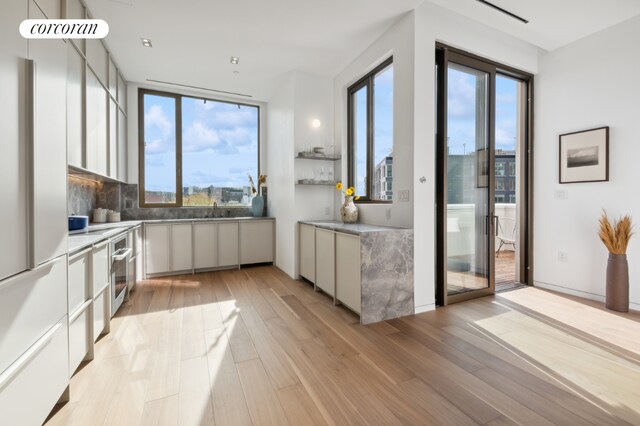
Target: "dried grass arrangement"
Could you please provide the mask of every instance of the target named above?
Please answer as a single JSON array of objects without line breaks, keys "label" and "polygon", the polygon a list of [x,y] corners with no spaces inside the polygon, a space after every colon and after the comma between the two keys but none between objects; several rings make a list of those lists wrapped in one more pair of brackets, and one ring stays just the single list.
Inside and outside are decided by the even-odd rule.
[{"label": "dried grass arrangement", "polygon": [[606,212],[604,209],[599,221],[600,228],[598,234],[600,238],[610,253],[615,254],[626,254],[627,247],[630,239],[633,234],[631,218],[628,214],[617,220],[615,220],[613,226],[610,222]]}]

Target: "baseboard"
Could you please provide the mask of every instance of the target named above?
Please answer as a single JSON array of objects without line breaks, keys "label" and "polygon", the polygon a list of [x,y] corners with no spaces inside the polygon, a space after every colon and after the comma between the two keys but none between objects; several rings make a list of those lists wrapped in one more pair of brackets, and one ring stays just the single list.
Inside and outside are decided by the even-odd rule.
[{"label": "baseboard", "polygon": [[601,302],[605,302],[605,298],[604,295],[601,295],[574,289],[562,286],[538,281],[534,281],[534,287],[537,287],[571,295]]},{"label": "baseboard", "polygon": [[630,302],[629,305],[630,310],[636,311],[640,312],[640,303],[638,303]]},{"label": "baseboard", "polygon": [[419,306],[415,306],[414,313],[417,314],[426,312],[431,311],[436,309],[436,307],[435,303],[430,303],[432,304],[428,304]]}]

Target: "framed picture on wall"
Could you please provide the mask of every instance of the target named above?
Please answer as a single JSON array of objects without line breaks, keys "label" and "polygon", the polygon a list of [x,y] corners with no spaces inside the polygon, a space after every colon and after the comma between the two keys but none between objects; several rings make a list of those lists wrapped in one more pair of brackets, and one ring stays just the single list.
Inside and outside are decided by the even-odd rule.
[{"label": "framed picture on wall", "polygon": [[488,187],[489,164],[488,159],[488,151],[485,147],[485,149],[479,149],[476,153],[477,167],[476,171],[477,177],[477,188],[483,188]]},{"label": "framed picture on wall", "polygon": [[600,182],[609,180],[609,126],[559,135],[559,183]]}]

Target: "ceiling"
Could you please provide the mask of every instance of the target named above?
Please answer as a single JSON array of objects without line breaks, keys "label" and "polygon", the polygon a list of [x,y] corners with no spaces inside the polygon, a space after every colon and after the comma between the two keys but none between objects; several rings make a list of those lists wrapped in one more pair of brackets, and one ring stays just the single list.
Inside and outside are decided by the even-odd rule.
[{"label": "ceiling", "polygon": [[487,0],[490,2],[529,21],[526,25],[475,0],[428,0],[431,2],[470,18],[505,32],[546,50],[551,51],[640,14],[640,0]]},{"label": "ceiling", "polygon": [[[106,20],[111,27],[106,42],[128,81],[144,82],[150,79],[249,95],[255,100],[267,100],[275,78],[292,70],[304,71],[332,78],[401,17],[421,4],[422,0],[122,0],[84,0],[95,17]],[[474,0],[428,0],[431,2],[512,35],[546,50],[552,50],[640,14],[640,0],[488,0],[530,21],[524,24]],[[154,48],[142,47],[141,38],[151,38]],[[241,58],[238,66],[230,63],[231,55]]]},{"label": "ceiling", "polygon": [[[84,0],[94,17],[106,20],[111,28],[106,41],[128,81],[144,82],[148,79],[164,81],[250,95],[255,99],[264,100],[273,84],[273,79],[292,70],[300,70],[332,78],[403,15],[415,8],[423,0],[152,0]],[[152,39],[153,48],[143,48],[141,38]],[[238,66],[230,63],[231,55],[241,58]]]}]

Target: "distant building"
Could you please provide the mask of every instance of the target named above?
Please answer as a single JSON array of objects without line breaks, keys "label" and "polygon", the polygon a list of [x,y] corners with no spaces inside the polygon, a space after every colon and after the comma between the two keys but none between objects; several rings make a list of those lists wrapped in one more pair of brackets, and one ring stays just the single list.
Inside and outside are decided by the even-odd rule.
[{"label": "distant building", "polygon": [[508,203],[512,204],[516,203],[516,164],[515,151],[511,150],[496,150],[495,159],[495,203]]},{"label": "distant building", "polygon": [[370,199],[381,200],[393,200],[393,156],[391,155],[386,157],[376,165],[375,169],[374,178],[373,193]]}]

